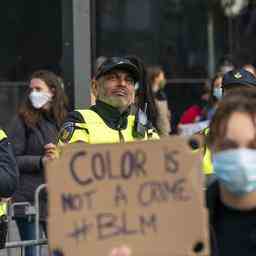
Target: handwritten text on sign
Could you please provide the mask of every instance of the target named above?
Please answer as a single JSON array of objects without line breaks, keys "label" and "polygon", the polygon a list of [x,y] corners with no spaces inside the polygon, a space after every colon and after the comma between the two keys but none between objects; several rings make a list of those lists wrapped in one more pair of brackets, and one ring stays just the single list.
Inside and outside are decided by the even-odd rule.
[{"label": "handwritten text on sign", "polygon": [[[150,174],[146,167],[147,157],[146,153],[140,150],[130,151],[125,151],[120,155],[119,168],[114,170],[112,163],[113,159],[110,151],[90,153],[86,151],[80,151],[74,154],[71,159],[69,168],[71,177],[76,184],[83,187],[84,191],[80,193],[63,192],[61,195],[62,209],[64,213],[71,211],[84,211],[85,215],[91,210],[100,210],[97,205],[96,198],[97,193],[102,193],[102,189],[100,192],[95,188],[96,182],[98,186],[102,181],[113,181],[113,189],[111,193],[114,207],[124,209],[118,214],[111,212],[99,211],[95,216],[94,220],[83,218],[81,227],[76,223],[73,231],[69,235],[76,239],[82,237],[85,239],[89,236],[92,229],[96,229],[97,239],[102,240],[122,235],[145,235],[147,231],[157,232],[159,220],[158,214],[153,212],[146,216],[143,213],[143,207],[150,207],[155,204],[165,203],[169,203],[173,200],[180,201],[189,201],[190,197],[186,190],[186,179],[182,177],[174,178],[179,170],[179,164],[176,158],[178,151],[166,151],[166,148],[162,153],[164,160],[164,173],[171,176],[172,179],[150,180]],[[133,228],[129,227],[129,218],[124,208],[129,205],[129,192],[126,188],[133,179],[138,179],[142,181],[138,186],[136,194],[136,201],[139,208],[141,208],[141,214],[138,215],[138,226]],[[86,158],[89,164],[89,169],[78,170],[79,162],[80,158]],[[164,175],[160,173],[158,174],[164,177]],[[122,184],[117,183],[122,180]]]},{"label": "handwritten text on sign", "polygon": [[201,181],[198,173],[199,159],[187,145],[185,140],[178,138],[174,138],[161,141],[132,143],[116,145],[70,145],[64,148],[60,159],[50,164],[47,170],[49,188],[50,206],[49,230],[50,246],[54,248],[59,248],[67,255],[84,255],[84,249],[94,255],[104,254],[113,247],[122,245],[124,241],[138,254],[147,254],[153,251],[161,255],[165,252],[171,256],[170,252],[183,255],[192,250],[196,242],[201,241],[206,245],[207,235],[207,225],[206,216],[201,189]]}]

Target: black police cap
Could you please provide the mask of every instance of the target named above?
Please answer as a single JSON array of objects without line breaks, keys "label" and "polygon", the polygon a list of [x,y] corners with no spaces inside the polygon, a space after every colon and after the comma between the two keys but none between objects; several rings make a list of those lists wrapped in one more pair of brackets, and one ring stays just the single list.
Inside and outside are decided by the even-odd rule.
[{"label": "black police cap", "polygon": [[139,80],[140,76],[139,70],[138,69],[136,65],[135,65],[129,60],[125,58],[117,57],[112,57],[110,58],[109,58],[102,63],[96,72],[95,78],[98,79],[103,76],[115,69],[120,70],[122,70],[128,72],[133,78],[136,83]]},{"label": "black police cap", "polygon": [[239,69],[236,69],[228,72],[224,74],[222,84],[225,89],[227,89],[232,86],[232,87],[239,86],[256,86],[256,78],[252,73],[248,71],[243,68]]}]

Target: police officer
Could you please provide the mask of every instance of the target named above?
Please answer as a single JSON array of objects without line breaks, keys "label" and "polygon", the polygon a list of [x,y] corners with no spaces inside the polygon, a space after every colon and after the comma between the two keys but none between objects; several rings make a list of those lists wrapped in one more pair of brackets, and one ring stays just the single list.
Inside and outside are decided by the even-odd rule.
[{"label": "police officer", "polygon": [[[229,93],[231,93],[235,90],[243,90],[245,89],[249,91],[252,90],[256,90],[256,77],[250,72],[243,68],[239,69],[235,69],[230,71],[225,74],[224,74],[222,82],[222,91],[223,95],[225,95]],[[203,163],[203,169],[204,173],[208,175],[213,173],[213,168],[211,160],[211,154],[210,150],[206,147],[205,149]],[[205,134],[207,137],[208,130],[206,130]]]},{"label": "police officer", "polygon": [[244,88],[251,88],[255,89],[256,83],[256,77],[250,72],[243,68],[239,69],[237,69],[227,72],[223,77],[222,86],[224,94],[229,93],[227,92],[232,92],[233,89]]},{"label": "police officer", "polygon": [[18,170],[15,158],[10,144],[4,131],[0,128],[0,249],[4,248],[5,245],[5,241],[7,233],[7,224],[6,220],[7,210],[7,200],[3,198],[9,197],[15,192],[18,182]]},{"label": "police officer", "polygon": [[139,139],[145,140],[148,139],[157,139],[158,135],[148,121],[146,115],[140,110],[138,110],[136,115],[130,115],[130,106],[134,103],[135,91],[135,85],[140,76],[137,66],[126,58],[116,57],[112,57],[104,61],[104,62],[96,72],[95,79],[92,90],[96,98],[96,104],[87,109],[80,110],[76,110],[70,113],[60,133],[60,144],[67,143],[72,143],[81,141],[92,144],[105,143],[113,143],[133,141]]},{"label": "police officer", "polygon": [[0,198],[6,197],[10,197],[14,192],[17,186],[18,182],[18,170],[15,158],[10,144],[5,133],[1,128],[0,130]]}]

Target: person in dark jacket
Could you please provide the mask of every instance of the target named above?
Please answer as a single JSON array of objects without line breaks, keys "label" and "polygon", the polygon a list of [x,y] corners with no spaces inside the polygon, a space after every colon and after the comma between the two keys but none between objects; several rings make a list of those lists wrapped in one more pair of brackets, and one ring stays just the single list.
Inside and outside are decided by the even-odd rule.
[{"label": "person in dark jacket", "polygon": [[[29,89],[24,101],[19,110],[18,115],[13,122],[9,131],[10,139],[13,145],[20,173],[20,187],[14,195],[14,202],[28,202],[34,205],[34,200],[35,192],[39,185],[45,183],[44,170],[44,164],[51,159],[51,153],[57,140],[57,135],[62,124],[67,114],[67,99],[61,86],[59,78],[52,72],[42,70],[33,73],[30,80]],[[34,228],[34,221],[32,221],[24,215],[24,210],[17,208],[16,213],[17,216],[16,221],[20,234],[22,240],[26,240],[35,239]],[[40,198],[41,211],[40,212],[42,225],[45,231],[46,209],[46,196]],[[35,247],[26,247],[26,256],[30,256],[35,255]]]},{"label": "person in dark jacket", "polygon": [[211,232],[212,242],[212,255],[221,256],[231,255],[234,256],[251,256],[256,255],[256,167],[255,163],[256,157],[256,94],[255,90],[248,88],[234,90],[226,95],[220,103],[210,125],[209,133],[207,139],[207,143],[212,152],[212,157],[214,170],[216,177],[216,182],[210,185],[207,191],[207,203],[210,215]]},{"label": "person in dark jacket", "polygon": [[5,133],[1,128],[0,130],[0,199],[3,198],[10,197],[15,191],[17,187],[18,181],[18,170],[14,154],[6,134]]},{"label": "person in dark jacket", "polygon": [[6,133],[0,128],[0,249],[4,249],[5,245],[7,233],[7,229],[8,229],[6,220],[7,210],[8,201],[10,196],[14,193],[17,188],[18,180],[19,175],[16,161],[11,145],[8,140]]}]

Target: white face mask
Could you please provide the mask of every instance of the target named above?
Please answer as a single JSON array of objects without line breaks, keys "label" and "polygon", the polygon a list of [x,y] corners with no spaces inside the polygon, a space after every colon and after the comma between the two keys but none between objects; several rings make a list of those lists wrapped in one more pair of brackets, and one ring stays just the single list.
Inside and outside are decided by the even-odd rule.
[{"label": "white face mask", "polygon": [[33,107],[37,109],[39,109],[41,108],[49,102],[51,101],[52,96],[51,94],[46,92],[41,92],[33,91],[29,94],[29,98]]},{"label": "white face mask", "polygon": [[223,89],[220,87],[216,88],[214,88],[213,91],[213,95],[219,100],[221,100],[223,93]]},{"label": "white face mask", "polygon": [[227,150],[214,154],[213,155],[213,164],[215,173],[217,177],[229,191],[236,195],[243,195],[251,192],[256,191],[256,168],[255,164],[256,156],[256,149],[238,148],[240,149]]}]

